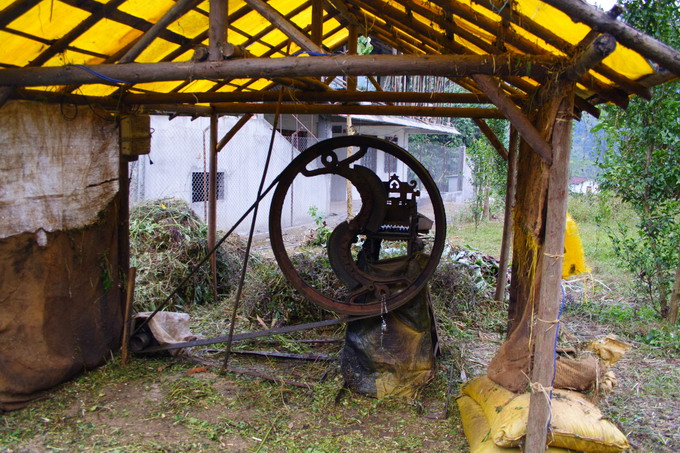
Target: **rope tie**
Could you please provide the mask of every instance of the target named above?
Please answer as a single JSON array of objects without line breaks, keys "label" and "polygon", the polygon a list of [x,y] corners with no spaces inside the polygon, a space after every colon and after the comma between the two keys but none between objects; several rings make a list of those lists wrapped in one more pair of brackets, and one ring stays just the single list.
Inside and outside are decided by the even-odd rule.
[{"label": "rope tie", "polygon": [[554,258],[563,258],[564,256],[564,254],[552,254],[545,252],[542,254],[547,257]]},{"label": "rope tie", "polygon": [[539,382],[530,382],[530,389],[531,393],[542,393],[546,398],[550,405],[551,400],[551,396],[550,393],[555,389],[551,386],[545,387]]}]

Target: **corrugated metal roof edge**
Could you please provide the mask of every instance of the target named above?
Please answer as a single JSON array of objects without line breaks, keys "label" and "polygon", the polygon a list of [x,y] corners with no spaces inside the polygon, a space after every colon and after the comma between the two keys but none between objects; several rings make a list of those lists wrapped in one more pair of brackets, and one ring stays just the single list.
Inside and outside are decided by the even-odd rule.
[{"label": "corrugated metal roof edge", "polygon": [[[417,128],[443,134],[461,134],[455,127],[428,123],[411,118],[393,116],[375,115],[350,115],[354,119],[377,123],[385,123],[393,125],[398,125],[413,128]],[[337,115],[346,118],[348,115]]]}]

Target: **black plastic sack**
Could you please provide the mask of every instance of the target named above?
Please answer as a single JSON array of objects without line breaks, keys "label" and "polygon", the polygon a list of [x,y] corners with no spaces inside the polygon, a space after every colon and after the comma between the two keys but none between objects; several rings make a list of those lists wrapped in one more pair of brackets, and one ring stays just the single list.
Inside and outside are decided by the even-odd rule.
[{"label": "black plastic sack", "polygon": [[[379,398],[390,396],[415,397],[419,389],[432,378],[434,371],[434,361],[437,342],[429,297],[429,290],[427,286],[406,304],[382,316],[348,323],[345,338],[345,344],[341,356],[341,370],[347,386],[352,391]],[[382,269],[385,275],[393,275],[407,271],[419,260],[413,259],[409,262],[390,260],[372,265]]]}]

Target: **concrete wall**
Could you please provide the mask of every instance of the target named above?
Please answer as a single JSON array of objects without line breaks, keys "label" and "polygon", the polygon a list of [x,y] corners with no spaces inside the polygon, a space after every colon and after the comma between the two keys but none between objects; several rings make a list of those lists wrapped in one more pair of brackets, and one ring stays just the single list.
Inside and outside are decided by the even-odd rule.
[{"label": "concrete wall", "polygon": [[[205,218],[207,202],[192,202],[192,174],[207,171],[209,163],[209,119],[199,118],[193,121],[188,118],[180,117],[170,120],[164,117],[152,117],[151,126],[153,130],[151,152],[149,158],[141,158],[136,169],[137,177],[133,177],[135,202],[172,197],[186,200],[200,217]],[[223,173],[224,183],[224,196],[217,201],[217,229],[227,231],[255,200],[271,138],[272,126],[260,115],[251,118],[219,154],[218,161],[218,173]],[[284,208],[282,223],[285,227],[309,222],[308,209],[313,205],[324,211],[328,210],[330,199],[330,178],[325,176],[310,178],[298,177],[293,186],[292,195]],[[265,188],[300,152],[277,131]],[[261,202],[255,233],[267,232],[271,194]],[[219,119],[219,137],[223,136],[237,121],[238,117],[223,117]],[[238,233],[246,233],[250,225],[250,217],[237,228]]]}]

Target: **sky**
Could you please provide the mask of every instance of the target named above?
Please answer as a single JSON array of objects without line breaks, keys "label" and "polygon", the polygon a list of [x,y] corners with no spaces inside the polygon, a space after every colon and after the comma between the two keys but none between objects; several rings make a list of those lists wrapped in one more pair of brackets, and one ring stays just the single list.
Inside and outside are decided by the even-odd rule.
[{"label": "sky", "polygon": [[608,11],[616,4],[616,0],[585,0],[588,2],[586,3],[594,4],[602,8],[603,10]]}]

